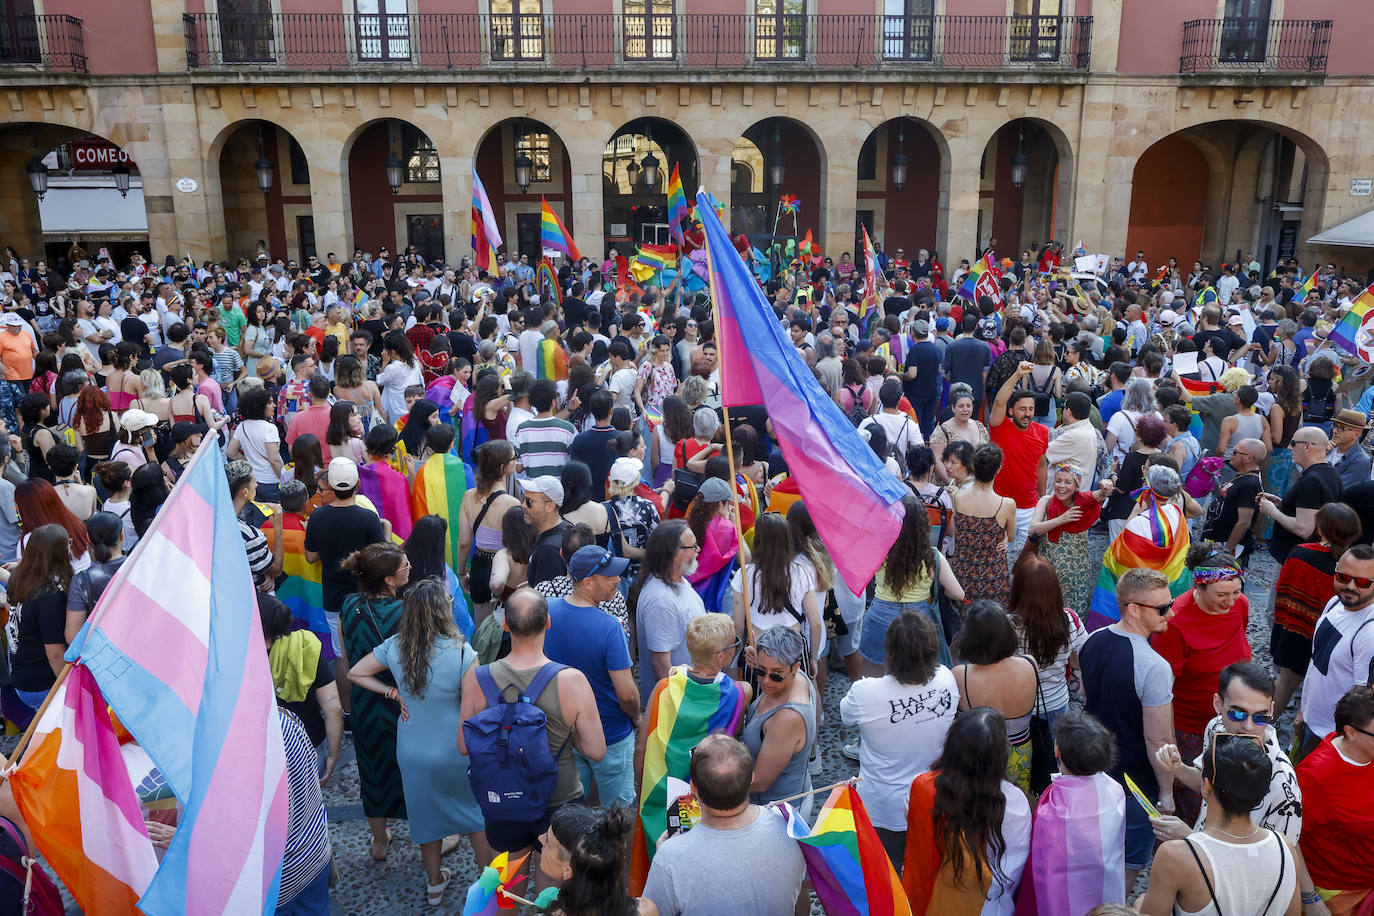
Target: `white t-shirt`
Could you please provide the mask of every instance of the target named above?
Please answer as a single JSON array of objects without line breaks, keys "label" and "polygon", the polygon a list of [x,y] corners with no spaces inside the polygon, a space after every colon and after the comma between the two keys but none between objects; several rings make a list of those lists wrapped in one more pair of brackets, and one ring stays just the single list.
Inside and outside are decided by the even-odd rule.
[{"label": "white t-shirt", "polygon": [[1337,596],[1329,601],[1314,629],[1311,660],[1303,684],[1301,709],[1305,725],[1315,734],[1323,737],[1334,731],[1334,706],[1354,685],[1367,683],[1374,663],[1374,604],[1354,612],[1346,610]]},{"label": "white t-shirt", "polygon": [[[776,610],[765,611],[761,609],[757,569],[751,564],[748,568],[750,573],[749,588],[750,622],[760,632],[780,626],[799,628],[805,640],[810,643],[810,627],[808,622],[798,622],[795,616],[785,608]],[[800,558],[794,558],[791,565],[789,602],[798,614],[806,615],[803,604],[805,597],[816,588],[816,576],[814,568],[810,563]],[[741,570],[736,570],[731,579],[731,590],[736,593],[743,592]],[[820,645],[811,647],[813,658],[819,657],[825,646],[825,629],[822,624]]]},{"label": "white t-shirt", "polygon": [[891,674],[878,678],[863,678],[854,682],[839,705],[843,725],[860,728],[860,781],[857,788],[875,826],[901,832],[907,828],[906,806],[913,778],[928,771],[941,751],[947,733],[957,713],[959,696],[956,680],[948,668],[938,665],[929,681],[920,685],[903,685]]},{"label": "white t-shirt", "polygon": [[[1146,414],[1142,412],[1119,410],[1111,419],[1107,427],[1108,432],[1116,435],[1117,441],[1112,457],[1119,460],[1123,460],[1133,447],[1136,441],[1135,424]],[[1151,411],[1147,414],[1159,418],[1158,412]]]},{"label": "white t-shirt", "polygon": [[401,416],[406,414],[405,399],[405,389],[410,386],[423,384],[423,376],[418,362],[413,367],[398,359],[389,363],[378,375],[376,381],[382,392],[382,406],[389,422],[395,423]]},{"label": "white t-shirt", "polygon": [[274,423],[264,420],[251,419],[242,421],[234,433],[234,438],[239,442],[244,457],[252,466],[255,480],[259,483],[278,484],[279,477],[268,459],[268,455],[279,456],[279,431]]},{"label": "white t-shirt", "polygon": [[608,382],[608,388],[616,396],[615,407],[625,407],[633,411],[634,407],[633,395],[638,376],[637,371],[631,366],[627,366],[618,370],[613,371]]},{"label": "white t-shirt", "polygon": [[[1032,819],[1031,810],[1025,794],[1014,784],[1003,779],[1001,786],[1006,804],[1002,827],[1005,848],[1000,861],[1000,871],[1006,880],[999,882],[994,879],[987,893],[987,900],[980,912],[980,916],[1013,916],[1015,909],[1014,893],[1019,884],[1028,858]],[[989,860],[993,857],[990,848],[986,853]]]}]

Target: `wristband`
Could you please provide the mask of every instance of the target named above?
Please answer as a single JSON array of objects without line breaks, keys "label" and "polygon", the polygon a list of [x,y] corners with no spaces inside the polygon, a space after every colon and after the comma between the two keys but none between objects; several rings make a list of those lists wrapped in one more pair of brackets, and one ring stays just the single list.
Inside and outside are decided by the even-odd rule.
[{"label": "wristband", "polygon": [[1304,905],[1318,903],[1322,901],[1321,894],[1315,891],[1309,892],[1303,891],[1301,894],[1301,901]]}]

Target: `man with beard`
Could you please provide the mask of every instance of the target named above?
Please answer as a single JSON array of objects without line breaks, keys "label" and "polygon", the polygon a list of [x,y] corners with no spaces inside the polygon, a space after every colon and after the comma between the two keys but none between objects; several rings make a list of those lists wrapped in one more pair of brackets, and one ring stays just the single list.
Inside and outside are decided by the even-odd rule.
[{"label": "man with beard", "polygon": [[1035,410],[1035,397],[1032,391],[1019,385],[1033,370],[1033,363],[1023,360],[997,393],[988,417],[991,441],[1002,449],[1004,458],[994,483],[995,492],[1014,501],[1016,508],[1016,538],[1007,551],[1012,558],[1018,556],[1027,538],[1030,522],[1039,497],[1045,493],[1047,476],[1044,458],[1049,444],[1049,428],[1033,421]]}]

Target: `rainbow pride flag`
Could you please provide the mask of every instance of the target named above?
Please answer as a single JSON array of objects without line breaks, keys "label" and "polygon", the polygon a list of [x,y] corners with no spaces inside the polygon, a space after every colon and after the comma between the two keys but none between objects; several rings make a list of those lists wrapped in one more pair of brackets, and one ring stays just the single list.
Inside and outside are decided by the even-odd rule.
[{"label": "rainbow pride flag", "polygon": [[957,295],[971,302],[976,302],[976,289],[979,280],[984,273],[992,269],[991,253],[987,253],[983,257],[973,264],[969,272],[964,278],[958,290]]},{"label": "rainbow pride flag", "polygon": [[1299,303],[1305,302],[1313,290],[1316,290],[1317,280],[1317,275],[1315,272],[1311,274],[1300,288],[1297,298]]},{"label": "rainbow pride flag", "polygon": [[853,785],[844,785],[834,789],[819,813],[814,828],[809,829],[803,819],[790,809],[784,808],[790,836],[800,844],[810,879],[827,916],[912,916],[907,895]]},{"label": "rainbow pride flag", "polygon": [[1092,631],[1119,621],[1120,613],[1116,598],[1116,583],[1127,569],[1138,567],[1153,569],[1163,573],[1170,582],[1170,593],[1175,598],[1192,587],[1193,577],[1186,565],[1186,557],[1190,544],[1190,534],[1182,510],[1175,506],[1161,503],[1150,490],[1144,489],[1139,497],[1143,509],[1110,545],[1104,554],[1103,563],[1092,599],[1086,627]]},{"label": "rainbow pride flag", "polygon": [[567,356],[559,340],[546,338],[539,341],[536,356],[536,364],[537,378],[543,379],[566,380],[568,376],[568,369]]},{"label": "rainbow pride flag", "polygon": [[641,895],[658,839],[667,828],[667,807],[677,799],[669,796],[669,780],[680,781],[684,788],[689,778],[690,751],[706,736],[718,732],[733,736],[740,726],[746,700],[739,684],[720,671],[711,684],[703,684],[687,676],[688,666],[682,666],[672,670],[655,688],[648,703],[648,735],[643,758],[639,815],[635,825],[631,864],[630,889],[635,896]]},{"label": "rainbow pride flag", "polygon": [[860,321],[864,320],[869,310],[876,308],[877,304],[879,270],[875,250],[868,235],[866,226],[863,226],[863,251],[865,270],[864,291],[859,310]]},{"label": "rainbow pride flag", "polygon": [[463,460],[451,454],[436,454],[429,457],[416,472],[411,497],[411,508],[413,520],[429,515],[436,515],[444,519],[448,527],[448,537],[445,547],[445,560],[450,567],[456,567],[458,562],[459,518],[463,497],[467,489],[468,477]]},{"label": "rainbow pride flag", "polygon": [[1371,349],[1367,343],[1363,346],[1357,343],[1359,331],[1365,321],[1367,313],[1374,307],[1374,283],[1355,298],[1351,307],[1331,331],[1328,339],[1343,350],[1352,355],[1368,360],[1367,352]]},{"label": "rainbow pride flag", "polygon": [[558,278],[557,273],[552,264],[547,258],[542,258],[536,268],[536,287],[545,302],[551,301],[561,307],[563,300],[563,295]]},{"label": "rainbow pride flag", "polygon": [[[1207,396],[1222,390],[1221,386],[1215,381],[1209,382],[1180,375],[1180,381],[1183,387],[1191,397]],[[1203,422],[1199,411],[1190,403],[1188,404],[1191,414],[1189,430],[1195,438],[1199,439],[1203,430]]]},{"label": "rainbow pride flag", "polygon": [[[318,561],[313,563],[306,560],[304,544],[306,520],[297,513],[281,512],[280,518],[283,529],[283,580],[276,588],[276,596],[291,610],[296,629],[306,628],[320,638],[323,658],[332,660],[338,657],[333,648],[333,640],[323,605],[322,582],[322,566]],[[270,543],[274,536],[270,519],[261,525]]]},{"label": "rainbow pride flag", "polygon": [[541,196],[541,243],[543,250],[557,250],[574,261],[582,257],[571,235],[565,228],[558,216],[552,209],[545,198]]},{"label": "rainbow pride flag", "polygon": [[680,177],[678,164],[674,163],[667,189],[668,217],[669,236],[680,246],[685,244],[682,225],[688,214],[686,199]]},{"label": "rainbow pride flag", "polygon": [[388,520],[391,524],[394,535],[403,541],[409,538],[413,526],[409,488],[405,477],[385,461],[359,466],[359,494],[370,500],[381,518]]}]

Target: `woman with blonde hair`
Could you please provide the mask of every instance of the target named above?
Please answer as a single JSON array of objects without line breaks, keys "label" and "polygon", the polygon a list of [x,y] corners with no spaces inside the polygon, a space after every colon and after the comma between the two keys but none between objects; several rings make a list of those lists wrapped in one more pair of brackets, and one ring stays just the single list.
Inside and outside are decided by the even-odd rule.
[{"label": "woman with blonde hair", "polygon": [[[459,688],[465,673],[478,659],[472,648],[465,642],[453,619],[453,598],[445,582],[426,578],[414,584],[406,594],[397,631],[353,666],[348,677],[355,686],[399,704],[399,721],[396,732],[396,761],[403,785],[411,840],[419,845],[427,878],[429,903],[438,906],[451,876],[440,864],[443,838],[456,834],[467,834],[479,869],[493,857],[485,838],[483,817],[467,776],[467,759],[455,750],[460,721]],[[378,679],[377,675],[388,670],[394,685]]]},{"label": "woman with blonde hair", "polygon": [[167,393],[162,375],[158,370],[150,368],[140,373],[139,380],[142,386],[142,395],[134,401],[133,406],[146,411],[157,417],[160,423],[170,424],[172,420],[171,411],[171,401]]}]

